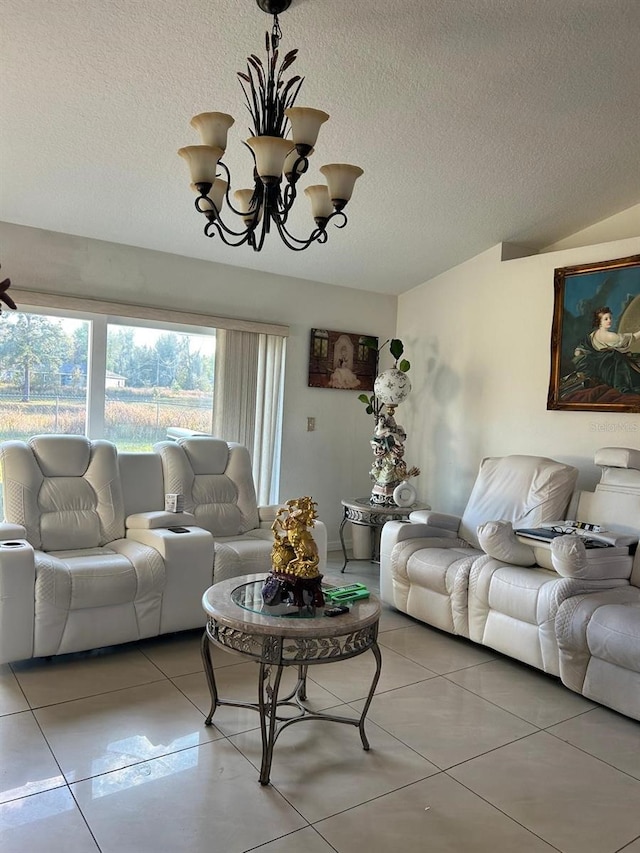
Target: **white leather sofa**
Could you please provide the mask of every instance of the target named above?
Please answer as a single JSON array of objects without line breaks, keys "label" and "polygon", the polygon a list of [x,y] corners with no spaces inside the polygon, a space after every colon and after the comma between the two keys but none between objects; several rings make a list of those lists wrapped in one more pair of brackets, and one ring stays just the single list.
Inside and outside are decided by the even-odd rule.
[{"label": "white leather sofa", "polygon": [[[575,597],[563,602],[558,610],[555,625],[559,648],[560,675],[564,684],[572,690],[640,721],[640,548],[636,554],[629,585]],[[602,481],[596,489],[598,500],[597,514],[609,525],[633,534],[640,526],[640,451],[621,448],[605,448],[596,455],[596,462],[603,467]],[[596,510],[591,505],[585,510],[592,519]],[[617,497],[622,489],[626,496],[621,503]]]},{"label": "white leather sofa", "polygon": [[[6,522],[0,524],[0,663],[85,650],[202,626],[204,621],[201,600],[204,591],[220,578],[215,560],[214,535],[197,524],[193,514],[164,512],[164,494],[174,491],[164,483],[162,458],[159,453],[118,453],[112,443],[75,436],[35,436],[27,442],[7,441],[0,446]],[[256,506],[247,452],[222,442],[230,458],[243,460],[231,473],[223,466],[207,496],[211,505],[220,500],[222,518],[269,514]],[[270,570],[271,522],[263,521],[261,560],[254,553],[251,560],[222,563],[222,577]],[[245,534],[241,528],[223,528],[225,542],[241,554]],[[326,562],[326,530],[320,521],[314,530],[324,566]],[[235,480],[238,468],[244,473]],[[218,446],[218,462],[223,455]]]},{"label": "white leather sofa", "polygon": [[[640,491],[632,493],[629,485],[640,473],[640,453],[622,448],[608,448],[597,452],[595,463],[603,467],[602,480],[594,492],[578,491],[571,497],[577,473],[573,468],[544,458],[519,456],[483,460],[474,488],[462,518],[431,512],[412,512],[408,522],[388,522],[383,529],[381,541],[381,597],[398,609],[435,627],[463,636],[567,680],[569,654],[575,674],[578,657],[585,672],[572,678],[564,682],[583,693],[585,682],[594,682],[585,674],[593,655],[589,653],[587,637],[566,617],[577,597],[583,601],[582,619],[592,598],[622,603],[628,631],[640,633],[640,625],[630,614],[629,605],[637,616],[630,578],[640,576],[640,569],[626,546],[640,535]],[[531,540],[513,535],[513,529],[530,528],[565,518],[596,524],[618,532],[621,548],[587,550],[577,536],[560,536],[551,543],[529,544]],[[573,624],[573,633],[565,631],[561,665],[557,624]],[[599,655],[608,642],[595,643],[597,621],[590,632]],[[627,659],[633,644],[626,640]],[[599,615],[613,618],[610,610]]]},{"label": "white leather sofa", "polygon": [[469,637],[468,590],[471,569],[477,559],[484,555],[478,537],[478,527],[483,523],[497,519],[507,520],[517,527],[534,527],[547,520],[563,517],[579,473],[575,468],[541,457],[514,455],[500,458],[487,458],[482,461],[469,501],[461,517],[432,511],[411,512],[408,522],[388,522],[383,529],[381,539],[381,574],[380,585],[382,599],[402,611],[448,632]]}]

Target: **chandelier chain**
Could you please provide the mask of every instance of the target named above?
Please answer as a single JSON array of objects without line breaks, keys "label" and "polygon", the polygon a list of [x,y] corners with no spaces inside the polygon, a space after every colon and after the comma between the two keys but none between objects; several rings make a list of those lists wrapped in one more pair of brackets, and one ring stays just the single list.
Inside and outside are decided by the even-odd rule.
[{"label": "chandelier chain", "polygon": [[271,38],[273,50],[277,50],[282,36],[282,31],[277,14],[274,14],[273,19],[273,24],[271,34]]}]

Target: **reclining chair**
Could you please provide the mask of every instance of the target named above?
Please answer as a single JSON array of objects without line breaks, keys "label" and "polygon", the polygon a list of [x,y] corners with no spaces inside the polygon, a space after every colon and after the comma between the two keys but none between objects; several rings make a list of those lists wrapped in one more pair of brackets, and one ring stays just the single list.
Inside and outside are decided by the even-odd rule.
[{"label": "reclining chair", "polygon": [[[557,522],[567,517],[567,506],[578,474],[574,468],[540,457],[513,456],[500,459],[484,459],[463,519],[431,513],[412,513],[409,524],[390,522],[383,528],[384,563],[381,567],[381,590],[383,598],[411,615],[437,627],[462,635],[558,677],[560,673],[559,653],[556,635],[556,617],[564,602],[576,596],[628,587],[634,558],[628,552],[634,536],[619,535],[619,547],[586,550],[583,539],[571,534],[531,546],[532,540],[517,536],[513,530],[538,527],[545,522]],[[578,492],[568,512],[576,521],[603,523],[616,530],[613,520],[624,505],[631,511],[623,489],[618,488],[604,501],[602,493]],[[597,453],[596,463],[603,464]]]},{"label": "reclining chair", "polygon": [[[499,458],[487,458],[482,461],[476,481],[462,517],[429,511],[412,512],[408,522],[389,522],[384,526],[381,539],[381,598],[398,609],[437,628],[491,645],[491,638],[478,638],[478,630],[470,637],[469,588],[471,572],[478,559],[487,557],[478,537],[478,528],[485,523],[500,520],[508,522],[510,528],[533,528],[546,521],[563,518],[577,478],[578,469],[543,457],[515,455]],[[545,572],[534,581],[534,574],[530,572],[525,579],[526,584],[532,584],[531,598],[536,599],[540,586],[556,577],[555,573]],[[509,636],[509,654],[517,657],[518,636]],[[536,665],[543,667],[538,648],[527,651],[526,657],[536,659]],[[526,606],[535,610],[534,601],[527,601]],[[506,564],[496,560],[496,568]],[[517,606],[524,606],[520,596]]]},{"label": "reclining chair", "polygon": [[417,511],[410,514],[409,522],[388,522],[383,529],[381,543],[381,595],[384,600],[406,613],[448,632],[468,637],[467,600],[469,572],[474,561],[484,554],[478,538],[478,526],[497,519],[510,521],[514,527],[533,528],[545,521],[561,518],[566,509],[578,474],[577,469],[542,457],[514,455],[500,458],[486,458],[482,461],[476,481],[462,517],[430,511]]},{"label": "reclining chair", "polygon": [[[253,479],[249,452],[245,446],[204,435],[192,435],[172,441],[158,442],[153,449],[161,458],[166,492],[184,495],[184,510],[194,516],[195,524],[211,533],[215,542],[214,582],[252,573],[269,572],[271,568],[271,551],[274,539],[271,527],[279,506],[258,506]],[[317,521],[311,532],[318,547],[320,559],[319,568],[321,573],[326,565],[327,542],[326,529],[322,522]]]},{"label": "reclining chair", "polygon": [[[191,537],[180,537],[165,530],[143,531],[156,538],[145,544],[135,540],[136,530],[126,531],[124,503],[115,445],[72,435],[40,435],[25,441],[6,441],[0,446],[6,523],[0,526],[0,633],[0,662],[87,650],[202,625],[201,596],[211,582],[213,546],[209,535],[203,531]],[[152,541],[162,544],[163,535],[177,540],[169,547],[172,557],[163,556],[163,547],[153,547]]]}]

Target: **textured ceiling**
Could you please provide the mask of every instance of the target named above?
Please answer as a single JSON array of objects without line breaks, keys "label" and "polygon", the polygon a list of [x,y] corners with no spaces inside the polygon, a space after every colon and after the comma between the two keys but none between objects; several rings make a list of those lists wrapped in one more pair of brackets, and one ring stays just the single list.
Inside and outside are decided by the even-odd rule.
[{"label": "textured ceiling", "polygon": [[[275,235],[259,255],[247,247],[232,249],[202,235],[183,161],[175,155],[178,147],[199,142],[188,122],[194,113],[216,109],[236,116],[225,160],[231,168],[235,187],[249,184],[250,161],[244,145],[248,124],[236,75],[249,52],[263,54],[264,34],[271,19],[248,0],[3,0],[1,122],[2,201],[0,220],[330,283],[398,294],[503,240],[541,248],[640,201],[640,2],[636,0],[446,0],[296,0],[281,17],[284,50],[300,48],[295,70],[306,78],[297,104],[324,109],[332,115],[321,131],[307,184],[321,181],[317,168],[325,162],[353,162],[365,169],[348,209],[349,227],[333,231],[327,244],[296,253],[283,248]],[[307,198],[301,196],[292,227],[301,237],[309,223]]]}]

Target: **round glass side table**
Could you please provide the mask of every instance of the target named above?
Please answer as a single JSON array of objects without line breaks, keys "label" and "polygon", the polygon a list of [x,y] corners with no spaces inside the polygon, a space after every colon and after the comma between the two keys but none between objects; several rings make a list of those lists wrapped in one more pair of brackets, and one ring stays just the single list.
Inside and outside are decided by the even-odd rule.
[{"label": "round glass side table", "polygon": [[[381,529],[387,521],[396,520],[407,520],[410,513],[416,510],[430,510],[430,505],[417,503],[409,507],[387,506],[372,504],[368,497],[342,499],[343,515],[339,530],[340,539],[344,558],[343,566],[341,572],[345,571],[348,562],[361,559],[379,563],[379,535]],[[344,537],[344,527],[348,521],[353,525],[370,528],[371,556],[348,558]]]}]

